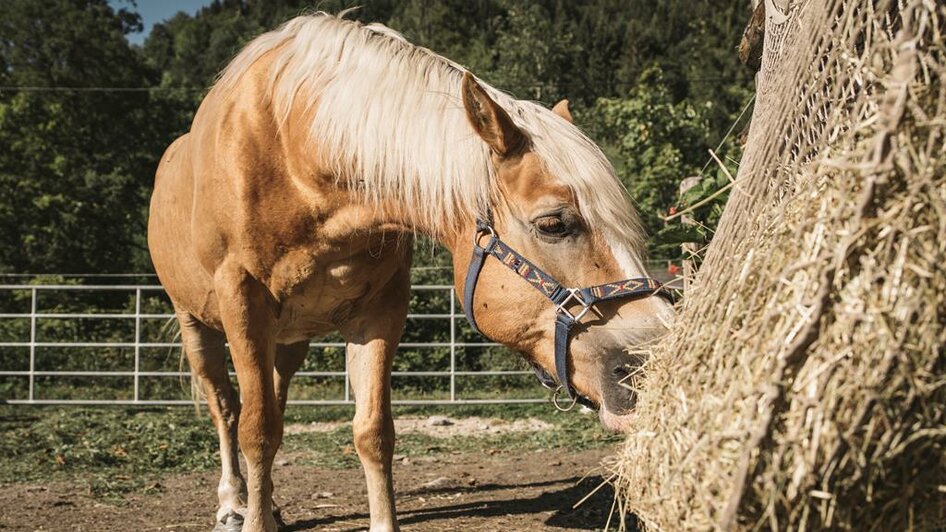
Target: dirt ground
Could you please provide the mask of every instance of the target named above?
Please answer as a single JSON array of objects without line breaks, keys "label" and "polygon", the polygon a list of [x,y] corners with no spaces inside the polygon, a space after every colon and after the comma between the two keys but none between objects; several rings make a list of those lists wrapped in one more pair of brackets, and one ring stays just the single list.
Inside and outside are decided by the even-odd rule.
[{"label": "dirt ground", "polygon": [[[469,453],[398,459],[395,470],[398,511],[402,529],[421,531],[603,530],[611,509],[614,493],[605,485],[576,509],[571,508],[602,482],[601,459],[615,454],[614,448],[601,448],[572,453],[560,450],[507,454]],[[105,502],[69,484],[8,484],[0,489],[0,530],[165,531],[209,530],[215,508],[216,472],[169,475],[153,488],[151,495],[133,494],[120,503]],[[368,523],[364,481],[361,469],[323,469],[293,464],[291,459],[278,461],[275,470],[276,496],[288,531],[318,530],[333,531],[365,530]]]}]

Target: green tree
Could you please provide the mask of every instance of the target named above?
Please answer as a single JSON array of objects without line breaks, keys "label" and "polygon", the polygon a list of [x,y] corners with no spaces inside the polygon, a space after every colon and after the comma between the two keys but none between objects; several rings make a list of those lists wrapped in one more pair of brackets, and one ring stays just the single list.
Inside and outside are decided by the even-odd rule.
[{"label": "green tree", "polygon": [[[677,191],[680,181],[687,176],[698,174],[706,158],[710,133],[708,121],[705,116],[706,106],[698,107],[687,101],[676,102],[664,82],[662,71],[655,67],[644,73],[626,98],[601,98],[589,112],[594,120],[592,127],[596,136],[607,141],[611,157],[635,201],[645,227],[651,235],[657,235],[664,227],[663,219],[669,208],[677,203]],[[674,250],[662,246],[660,241],[652,243],[652,252],[658,256],[674,255]]]},{"label": "green tree", "polygon": [[101,272],[149,269],[144,240],[143,205],[162,141],[160,117],[152,116],[148,92],[106,92],[94,90],[98,87],[146,87],[154,77],[125,39],[125,34],[141,28],[138,16],[125,10],[114,11],[105,0],[60,0],[38,3],[27,0],[6,0],[0,28],[0,70],[4,85],[31,88],[0,91],[0,228],[0,270],[24,272]]},{"label": "green tree", "polygon": [[420,44],[468,67],[475,72],[482,74],[493,67],[496,33],[504,11],[501,5],[495,0],[402,0],[387,20],[379,20],[401,33],[411,41]]},{"label": "green tree", "polygon": [[[142,29],[138,16],[128,9],[115,10],[104,0],[55,0],[46,3],[6,0],[0,26],[0,83],[6,86],[75,87],[157,87],[151,92],[0,91],[0,264],[0,271],[150,271],[143,244],[147,201],[156,160],[171,140],[186,131],[205,90],[228,61],[250,39],[300,13],[320,9],[333,12],[361,4],[350,16],[365,22],[384,22],[410,39],[466,65],[502,89],[550,104],[561,98],[571,98],[581,122],[616,160],[654,235],[661,226],[655,213],[674,203],[678,182],[706,160],[705,148],[718,140],[748,97],[750,80],[733,53],[749,9],[742,0],[709,3],[692,0],[533,0],[321,0],[217,0],[194,15],[180,14],[155,26],[142,47],[128,45],[125,34]],[[644,74],[657,65],[660,69],[659,79]],[[643,124],[648,135],[625,129]]]},{"label": "green tree", "polygon": [[496,61],[489,78],[496,84],[522,98],[552,103],[566,96],[574,74],[579,50],[572,32],[572,23],[567,17],[563,6],[559,3],[549,5],[545,2],[526,3],[520,2],[506,2],[507,6],[503,25],[495,43]]}]

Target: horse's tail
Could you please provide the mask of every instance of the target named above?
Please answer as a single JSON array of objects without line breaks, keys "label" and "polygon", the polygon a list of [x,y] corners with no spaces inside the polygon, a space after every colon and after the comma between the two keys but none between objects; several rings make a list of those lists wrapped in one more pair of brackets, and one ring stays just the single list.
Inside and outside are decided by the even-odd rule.
[{"label": "horse's tail", "polygon": [[[165,338],[170,338],[170,343],[175,343],[182,340],[181,326],[179,321],[176,316],[171,316],[162,326],[160,332],[160,337]],[[200,414],[200,403],[202,396],[202,392],[192,373],[188,371],[189,377],[188,381],[189,393],[190,398],[193,402],[196,414]],[[184,378],[186,360],[183,342],[181,342],[178,359],[179,384],[182,391],[185,389]],[[169,347],[168,357],[170,357],[174,347]]]}]

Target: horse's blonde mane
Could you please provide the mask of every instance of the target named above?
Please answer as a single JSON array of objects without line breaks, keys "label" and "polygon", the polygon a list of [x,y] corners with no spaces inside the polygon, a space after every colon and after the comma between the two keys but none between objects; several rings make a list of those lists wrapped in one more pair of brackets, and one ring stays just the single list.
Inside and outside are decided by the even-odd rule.
[{"label": "horse's blonde mane", "polygon": [[[223,72],[215,89],[231,89],[254,63],[270,50],[277,54],[271,64],[270,93],[277,123],[284,124],[293,110],[312,112],[310,140],[334,157],[336,176],[370,200],[394,199],[411,212],[404,213],[417,224],[440,232],[482,212],[497,192],[489,149],[469,125],[460,96],[464,68],[424,48],[411,44],[398,33],[379,24],[365,25],[323,13],[293,18],[278,29],[259,36],[242,50]],[[638,268],[642,234],[635,213],[606,156],[580,130],[538,103],[517,100],[480,81],[485,90],[531,138],[533,149],[551,174],[575,191],[582,214],[591,227],[603,230],[612,244],[623,242]]]}]

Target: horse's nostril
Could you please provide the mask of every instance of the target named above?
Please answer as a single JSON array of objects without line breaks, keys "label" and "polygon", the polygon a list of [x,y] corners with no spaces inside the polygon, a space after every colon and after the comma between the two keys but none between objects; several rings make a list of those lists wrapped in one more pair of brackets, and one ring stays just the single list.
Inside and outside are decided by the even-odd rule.
[{"label": "horse's nostril", "polygon": [[630,373],[627,367],[623,365],[616,367],[612,369],[612,375],[620,379],[627,377]]}]

